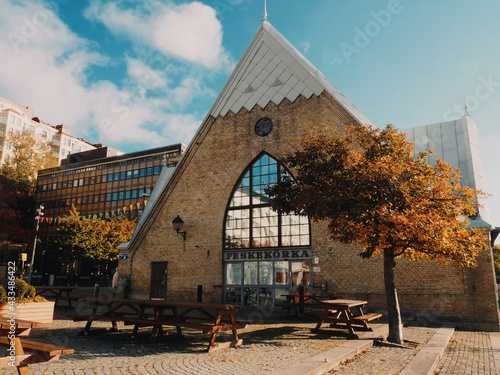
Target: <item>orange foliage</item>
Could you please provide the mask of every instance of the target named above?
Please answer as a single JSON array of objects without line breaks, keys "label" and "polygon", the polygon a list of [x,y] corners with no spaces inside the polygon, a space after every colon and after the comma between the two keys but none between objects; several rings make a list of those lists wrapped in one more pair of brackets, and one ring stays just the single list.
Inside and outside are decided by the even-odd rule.
[{"label": "orange foliage", "polygon": [[460,185],[460,172],[438,158],[434,166],[427,162],[430,151],[414,155],[412,144],[406,140],[406,136],[389,124],[385,129],[361,126],[347,127],[345,134],[332,136],[328,128],[302,140],[302,148],[286,159],[294,175],[294,179],[285,177],[282,182],[269,190],[274,208],[280,211],[307,215],[314,220],[327,220],[334,240],[349,243],[359,243],[363,249],[361,255],[365,258],[388,250],[394,257],[405,256],[412,260],[434,259],[440,262],[454,261],[462,266],[473,266],[480,251],[488,247],[487,238],[484,229],[468,229],[468,218],[476,214],[478,209],[477,197],[486,195],[482,192]]}]

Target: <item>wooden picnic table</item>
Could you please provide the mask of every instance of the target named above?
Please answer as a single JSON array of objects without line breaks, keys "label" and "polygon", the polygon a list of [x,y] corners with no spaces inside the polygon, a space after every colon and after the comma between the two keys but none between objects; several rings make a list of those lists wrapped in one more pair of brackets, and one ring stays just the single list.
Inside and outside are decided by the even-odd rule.
[{"label": "wooden picnic table", "polygon": [[[236,313],[245,306],[221,304],[192,302],[184,302],[161,300],[121,299],[85,298],[79,301],[88,305],[88,312],[82,315],[75,315],[73,320],[87,320],[84,330],[85,335],[89,334],[91,326],[94,321],[107,321],[111,322],[113,330],[118,330],[118,322],[134,325],[131,338],[136,338],[139,327],[153,327],[150,336],[152,340],[163,334],[163,326],[169,326],[176,327],[178,338],[183,336],[182,328],[200,329],[203,333],[211,335],[208,347],[209,352],[214,350],[242,345],[242,340],[238,338],[238,329],[246,328],[247,322],[236,321]],[[217,332],[232,331],[233,341],[224,343],[216,343]]]},{"label": "wooden picnic table", "polygon": [[369,302],[361,300],[335,299],[331,300],[324,300],[319,302],[322,308],[319,312],[313,313],[310,315],[316,317],[318,322],[316,326],[312,331],[315,332],[319,332],[323,323],[330,323],[330,327],[334,328],[339,325],[347,327],[350,337],[358,337],[354,331],[354,327],[359,330],[372,331],[367,322],[378,319],[383,315],[378,313],[363,313],[363,307]]},{"label": "wooden picnic table", "polygon": [[64,286],[36,286],[37,294],[51,300],[55,300],[55,307],[61,307],[58,302],[63,300],[68,302],[68,307],[72,309],[72,301],[78,301],[79,297],[73,296],[72,297],[71,292],[77,288],[74,287]]},{"label": "wooden picnic table", "polygon": [[[18,337],[10,338],[3,336],[0,339],[0,346],[7,348],[7,356],[0,356],[0,367],[11,367],[15,366],[19,375],[30,375],[31,373],[28,367],[29,364],[44,362],[57,361],[61,355],[65,355],[74,353],[74,349],[60,346],[22,339]],[[26,351],[30,353],[25,353]]]},{"label": "wooden picnic table", "polygon": [[4,317],[0,317],[0,337],[7,337],[11,332],[16,336],[28,336],[32,328],[46,327],[47,325],[46,323],[42,323],[25,320],[19,319],[14,316],[12,318]]},{"label": "wooden picnic table", "polygon": [[280,296],[287,298],[285,302],[282,306],[282,308],[287,310],[287,318],[291,317],[290,316],[290,310],[295,310],[295,316],[298,316],[299,312],[303,314],[305,310],[312,310],[323,309],[319,302],[326,300],[330,300],[336,298],[335,296],[331,295],[323,295],[311,294],[306,292],[302,294],[298,293],[291,294],[284,294]]}]

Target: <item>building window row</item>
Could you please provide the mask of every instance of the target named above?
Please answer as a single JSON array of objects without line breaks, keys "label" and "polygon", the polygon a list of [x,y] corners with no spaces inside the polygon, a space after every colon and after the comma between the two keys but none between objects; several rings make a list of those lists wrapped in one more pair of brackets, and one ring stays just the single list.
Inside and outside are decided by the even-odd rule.
[{"label": "building window row", "polygon": [[130,179],[151,176],[160,174],[161,168],[159,165],[154,167],[142,168],[140,169],[104,174],[100,176],[94,176],[58,182],[54,182],[50,184],[44,184],[38,187],[37,191],[39,192],[50,191],[75,187],[86,186],[101,183],[105,183]]},{"label": "building window row", "polygon": [[[44,179],[55,178],[61,176],[65,176],[79,173],[91,170],[110,169],[116,167],[139,163],[158,159],[163,158],[163,155],[159,155],[155,156],[151,156],[142,158],[128,160],[120,162],[112,163],[83,168],[70,170],[67,171],[44,175],[39,177],[39,179]],[[180,155],[180,152],[176,152],[168,154],[168,157],[172,157]],[[168,163],[167,166],[169,168],[175,167],[176,163]]]},{"label": "building window row", "polygon": [[80,205],[84,205],[103,202],[110,202],[114,201],[134,199],[143,198],[149,197],[151,190],[150,188],[143,188],[139,189],[130,190],[108,193],[91,195],[64,199],[60,200],[50,200],[41,204],[47,209],[66,207],[73,205],[78,208]]}]

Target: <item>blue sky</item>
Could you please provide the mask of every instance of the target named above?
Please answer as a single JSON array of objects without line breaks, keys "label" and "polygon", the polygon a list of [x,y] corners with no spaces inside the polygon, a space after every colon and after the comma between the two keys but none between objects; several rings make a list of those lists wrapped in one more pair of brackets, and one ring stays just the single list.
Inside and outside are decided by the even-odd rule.
[{"label": "blue sky", "polygon": [[[0,95],[34,109],[34,115],[53,125],[64,123],[70,127],[72,134],[128,152],[181,142],[188,144],[260,25],[263,17],[264,0],[131,0],[0,0],[0,51]],[[382,128],[389,122],[401,129],[460,118],[463,114],[463,102],[466,97],[470,114],[477,125],[487,192],[495,195],[487,202],[494,226],[500,226],[500,175],[496,147],[499,133],[500,107],[500,23],[500,3],[496,0],[374,0],[370,1],[294,0],[267,0],[268,20],[374,123]]]}]

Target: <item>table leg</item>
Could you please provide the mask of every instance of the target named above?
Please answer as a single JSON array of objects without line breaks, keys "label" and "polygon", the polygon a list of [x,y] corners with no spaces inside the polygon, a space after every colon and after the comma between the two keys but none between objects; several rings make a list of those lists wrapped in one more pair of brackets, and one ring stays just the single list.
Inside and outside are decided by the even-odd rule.
[{"label": "table leg", "polygon": [[68,291],[66,291],[67,299],[69,308],[72,308],[72,302],[70,298],[70,292]]},{"label": "table leg", "polygon": [[[238,333],[236,328],[235,327],[232,331],[233,335],[233,340],[235,345],[237,344],[239,340]],[[230,314],[230,321],[233,326],[234,328],[236,324],[236,320],[234,314]]]},{"label": "table leg", "polygon": [[[178,311],[177,307],[172,307],[173,320],[175,321],[178,316]],[[183,337],[182,328],[180,326],[176,326],[177,337],[181,338]]]},{"label": "table leg", "polygon": [[[137,337],[137,333],[140,326],[138,323],[136,323],[132,331],[131,339],[133,340]],[[142,318],[144,315],[145,308],[144,306],[140,306],[139,311],[138,318]]]},{"label": "table leg", "polygon": [[[163,334],[163,326],[160,324],[156,324],[158,325],[153,325],[151,336],[151,341],[155,342],[158,335],[162,336]],[[164,310],[162,307],[158,307],[154,309],[155,319],[160,320]]]},{"label": "table leg", "polygon": [[87,322],[84,329],[84,335],[87,336],[89,335],[90,328],[93,321],[92,317],[91,319],[90,317],[87,321]]}]

